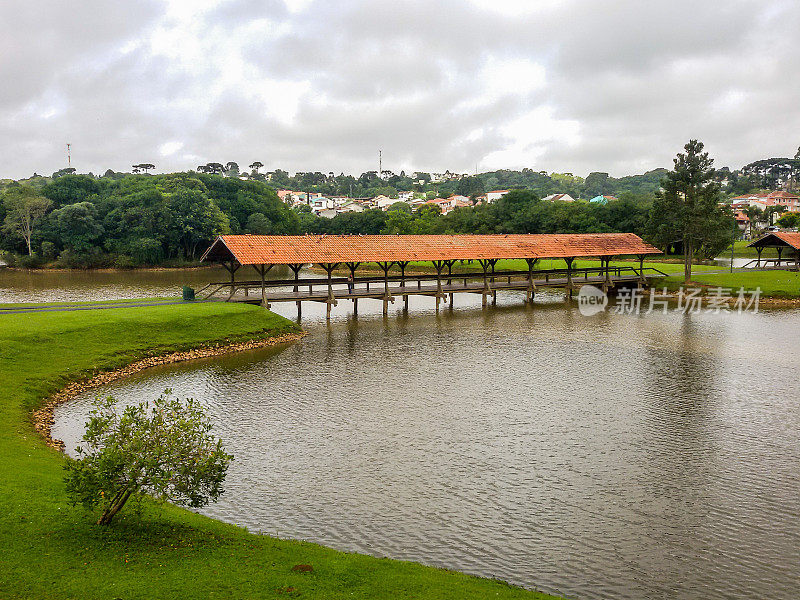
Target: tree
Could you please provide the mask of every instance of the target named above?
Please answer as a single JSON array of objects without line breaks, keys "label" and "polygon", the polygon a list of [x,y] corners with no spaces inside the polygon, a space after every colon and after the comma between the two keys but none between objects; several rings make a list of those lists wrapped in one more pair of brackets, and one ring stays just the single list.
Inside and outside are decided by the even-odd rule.
[{"label": "tree", "polygon": [[269,235],[272,231],[272,225],[268,218],[262,213],[253,213],[248,217],[245,228],[246,233],[260,235]]},{"label": "tree", "polygon": [[661,189],[656,194],[648,228],[650,238],[658,244],[664,246],[680,241],[683,245],[685,282],[690,283],[693,256],[709,241],[718,237],[716,229],[724,228],[730,231],[732,227],[729,216],[731,210],[719,206],[720,186],[714,179],[713,161],[703,149],[703,143],[691,139],[684,148],[686,153],[679,153],[674,160],[674,167],[661,182]]},{"label": "tree", "polygon": [[96,206],[90,202],[81,202],[65,206],[52,212],[49,219],[54,225],[64,246],[79,254],[85,254],[89,253],[104,233],[104,229],[98,219]]},{"label": "tree", "polygon": [[474,196],[483,194],[485,190],[483,181],[478,177],[473,176],[469,177],[465,177],[459,180],[455,190],[459,195],[468,196]]},{"label": "tree", "polygon": [[240,169],[239,164],[233,161],[226,162],[224,169],[224,174],[228,177],[238,177],[240,173]]},{"label": "tree", "polygon": [[263,167],[264,165],[260,161],[256,161],[249,165],[249,168],[256,174],[258,173],[259,169]]},{"label": "tree", "polygon": [[229,226],[229,220],[214,202],[209,199],[202,190],[178,186],[175,192],[166,195],[166,202],[167,212],[170,216],[166,231],[168,239],[175,249],[182,248],[185,259],[195,259],[198,246],[210,244],[216,236],[227,231]]},{"label": "tree", "polygon": [[583,198],[590,199],[599,195],[603,195],[608,193],[608,188],[609,174],[604,172],[591,172],[586,178],[584,182],[584,189]]},{"label": "tree", "polygon": [[148,170],[155,169],[155,165],[148,163],[141,163],[143,164],[132,165],[133,173],[143,172],[147,174]]},{"label": "tree", "polygon": [[73,505],[82,504],[89,510],[101,506],[102,512],[96,524],[108,525],[132,495],[148,494],[158,499],[198,508],[219,497],[224,491],[223,484],[232,456],[225,452],[220,440],[210,434],[211,424],[202,408],[190,398],[184,402],[172,397],[168,390],[153,402],[129,406],[120,412],[113,397],[101,401],[91,414],[80,446],[76,449],[79,459],[67,461],[65,481],[67,493]]},{"label": "tree", "polygon": [[756,206],[749,206],[742,211],[747,217],[749,222],[750,228],[750,235],[752,236],[755,232],[757,228],[758,224],[762,219],[764,215],[764,213],[760,207]]},{"label": "tree", "polygon": [[3,202],[5,207],[6,215],[4,221],[4,230],[18,234],[23,238],[26,244],[29,256],[32,256],[31,239],[35,227],[51,207],[52,203],[49,199],[42,196],[34,189],[26,186],[18,186],[5,193]]},{"label": "tree", "polygon": [[788,212],[780,217],[777,222],[781,227],[786,228],[794,228],[800,225],[800,213],[792,212]]},{"label": "tree", "polygon": [[764,214],[766,220],[768,225],[771,226],[775,223],[775,215],[779,215],[786,211],[787,211],[787,207],[782,205],[776,205],[774,206],[770,206],[765,209]]}]

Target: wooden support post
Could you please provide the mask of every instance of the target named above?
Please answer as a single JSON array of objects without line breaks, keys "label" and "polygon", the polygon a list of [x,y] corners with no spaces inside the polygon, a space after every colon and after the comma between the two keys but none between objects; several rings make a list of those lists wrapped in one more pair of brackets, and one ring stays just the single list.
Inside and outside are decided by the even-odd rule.
[{"label": "wooden support post", "polygon": [[262,265],[252,265],[254,269],[260,275],[261,281],[261,305],[265,308],[269,309],[269,304],[266,300],[265,287],[265,277],[267,272],[271,270],[274,265],[270,264],[271,265],[260,264]]},{"label": "wooden support post", "polygon": [[338,304],[333,293],[332,286],[332,272],[340,263],[322,263],[321,266],[327,272],[328,293],[326,316],[327,320],[330,320],[330,316],[332,307]]},{"label": "wooden support post", "polygon": [[[448,271],[448,278],[447,282],[448,286],[452,288],[452,267],[456,260],[447,260],[446,263]],[[452,290],[449,295],[449,303],[451,310],[453,306],[454,295]]]},{"label": "wooden support post", "polygon": [[356,269],[360,266],[361,262],[349,262],[345,263],[348,268],[350,272],[350,279],[348,283],[348,293],[352,295],[355,291],[355,273]]},{"label": "wooden support post", "polygon": [[763,247],[756,247],[756,248],[758,255],[757,264],[757,268],[760,268],[761,264],[761,254],[763,250]]},{"label": "wooden support post", "polygon": [[534,258],[525,259],[528,266],[528,274],[527,281],[528,285],[526,295],[526,302],[533,303],[534,298],[535,294],[535,285],[533,282],[533,272],[534,266],[538,259]]},{"label": "wooden support post", "polygon": [[444,296],[442,286],[441,277],[441,273],[444,265],[444,261],[438,260],[432,261],[437,273],[437,280],[436,303],[436,311],[438,312],[440,307],[440,303],[443,296]]},{"label": "wooden support post", "polygon": [[401,287],[405,287],[405,270],[407,266],[409,263],[409,261],[396,261],[396,263],[399,267],[401,271]]},{"label": "wooden support post", "polygon": [[489,264],[491,268],[492,300],[492,305],[496,307],[497,296],[497,292],[495,288],[494,290],[494,285],[496,281],[495,276],[495,267],[498,259],[489,259]]},{"label": "wooden support post", "polygon": [[479,259],[478,262],[482,266],[483,272],[483,279],[482,302],[482,307],[487,307],[487,296],[490,291],[488,280],[487,270],[488,264],[488,260],[484,259]]},{"label": "wooden support post", "polygon": [[601,258],[601,265],[605,264],[604,265],[603,270],[603,281],[602,288],[605,293],[613,286],[609,269],[610,267],[610,256],[605,256]]},{"label": "wooden support post", "polygon": [[[289,267],[294,273],[294,279],[295,283],[293,288],[293,292],[299,293],[299,287],[298,283],[299,277],[299,272],[303,265],[301,264],[290,264]],[[296,303],[298,316],[298,321],[301,317],[301,301],[297,299]]]},{"label": "wooden support post", "polygon": [[638,280],[639,284],[638,286],[640,290],[646,286],[646,279],[644,275],[643,268],[643,263],[645,259],[645,255],[641,254],[636,256],[639,260],[639,278]]},{"label": "wooden support post", "polygon": [[227,301],[230,301],[233,297],[235,293],[236,288],[235,283],[235,272],[242,266],[231,259],[230,264],[230,268],[226,263],[222,263],[223,267],[230,273],[231,278],[230,289],[230,293]]},{"label": "wooden support post", "polygon": [[574,261],[574,257],[568,257],[564,258],[567,268],[566,296],[566,300],[571,298],[573,285],[572,280],[572,266]]},{"label": "wooden support post", "polygon": [[776,266],[778,267],[780,266],[782,253],[783,248],[779,246],[777,247],[778,261]]},{"label": "wooden support post", "polygon": [[391,261],[389,262],[378,262],[378,264],[384,272],[384,285],[383,308],[383,314],[384,316],[388,315],[388,305],[390,301],[394,301],[393,297],[391,297],[389,287],[388,271],[395,262]]}]

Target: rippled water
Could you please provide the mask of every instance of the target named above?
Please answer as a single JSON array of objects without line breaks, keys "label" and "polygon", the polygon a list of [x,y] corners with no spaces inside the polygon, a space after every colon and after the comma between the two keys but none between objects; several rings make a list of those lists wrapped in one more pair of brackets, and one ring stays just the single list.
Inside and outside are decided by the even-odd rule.
[{"label": "rippled water", "polygon": [[369,313],[380,305],[365,303],[357,320],[341,302],[334,314],[346,315],[328,325],[317,320],[319,308],[308,308],[310,336],[291,346],[154,369],[96,392],[59,410],[54,434],[74,448],[93,396],[111,394],[126,402],[152,398],[169,386],[182,396],[195,396],[210,408],[216,429],[236,458],[229,472],[226,495],[205,513],[274,535],[310,540],[338,548],[457,569],[579,598],[765,598],[800,598],[800,420],[797,343],[800,338],[800,310],[740,315],[602,315],[586,318],[553,297],[534,308],[521,306],[520,294],[499,294],[501,306],[481,312],[478,297],[456,297],[456,310],[434,315],[430,299],[413,300],[410,314],[393,313],[387,320]]},{"label": "rippled water", "polygon": [[[9,269],[0,269],[0,303],[35,302],[66,302],[112,300],[143,297],[180,297],[183,284],[199,289],[209,282],[229,280],[230,275],[219,266],[207,268],[188,269],[113,271],[24,271]],[[287,268],[276,267],[273,272],[285,276],[288,272]],[[246,275],[254,280],[256,276],[252,271]],[[248,271],[243,269],[237,274],[237,278]]]}]

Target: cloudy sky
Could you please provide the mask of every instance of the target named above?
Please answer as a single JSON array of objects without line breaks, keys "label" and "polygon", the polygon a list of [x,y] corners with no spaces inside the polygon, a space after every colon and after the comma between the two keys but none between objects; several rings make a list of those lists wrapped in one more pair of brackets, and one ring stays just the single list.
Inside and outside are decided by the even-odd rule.
[{"label": "cloudy sky", "polygon": [[262,162],[270,169],[360,172],[377,168],[377,150],[382,149],[385,169],[467,171],[525,167],[585,175],[594,169],[621,176],[671,164],[671,158],[691,136],[702,140],[718,164],[736,167],[761,157],[793,155],[800,143],[800,2],[796,0],[295,0],[1,0],[0,17],[0,177],[24,177],[36,172],[47,174],[66,165],[65,143],[72,143],[73,165],[81,171],[129,170],[132,163],[153,162],[160,171],[185,170],[210,161]]}]

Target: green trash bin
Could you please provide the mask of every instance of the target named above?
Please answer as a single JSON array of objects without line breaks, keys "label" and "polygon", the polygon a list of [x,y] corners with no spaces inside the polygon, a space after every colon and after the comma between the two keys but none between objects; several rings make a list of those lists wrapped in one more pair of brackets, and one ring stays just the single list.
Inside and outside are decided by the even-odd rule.
[{"label": "green trash bin", "polygon": [[183,286],[182,293],[182,297],[184,301],[195,301],[195,289],[191,287],[187,286]]}]

